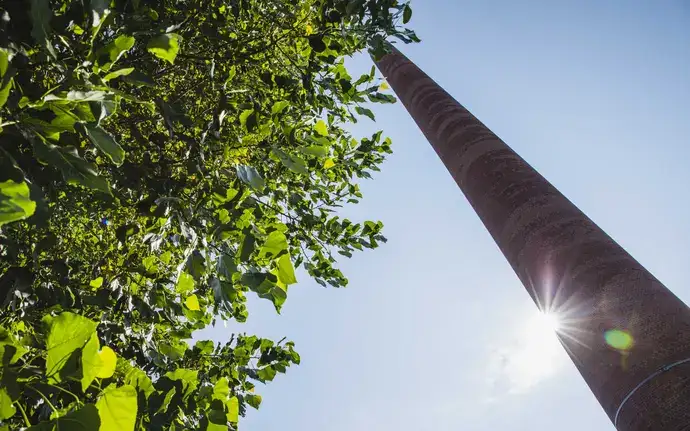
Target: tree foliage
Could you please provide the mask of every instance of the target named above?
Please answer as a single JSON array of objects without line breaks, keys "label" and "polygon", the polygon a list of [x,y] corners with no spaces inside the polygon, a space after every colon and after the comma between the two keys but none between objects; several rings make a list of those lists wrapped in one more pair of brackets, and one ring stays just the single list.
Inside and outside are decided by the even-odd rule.
[{"label": "tree foliage", "polygon": [[412,31],[399,26],[411,17],[410,5],[393,0],[8,0],[0,6],[0,430],[27,427],[32,430],[234,429],[248,406],[258,408],[262,398],[254,392],[255,382],[267,382],[301,360],[292,343],[234,333],[224,345],[202,340],[190,345],[193,333],[220,319],[246,321],[245,297],[251,293],[271,301],[279,312],[300,266],[322,286],[344,287],[348,281],[335,265],[335,254],[346,256],[384,241],[381,222],[353,222],[335,215],[338,207],[362,198],[356,180],[371,176],[390,151],[390,141],[380,134],[356,141],[343,127],[363,116],[375,119],[365,104],[396,101],[376,84],[373,71],[354,80],[343,65],[344,58],[369,47],[375,56],[385,49],[384,40],[391,35],[407,43],[419,40]]}]

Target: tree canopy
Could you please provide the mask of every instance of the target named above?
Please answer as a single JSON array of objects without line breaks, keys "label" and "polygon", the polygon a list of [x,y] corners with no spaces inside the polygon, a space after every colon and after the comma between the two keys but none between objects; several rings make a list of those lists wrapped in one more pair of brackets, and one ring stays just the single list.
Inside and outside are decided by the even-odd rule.
[{"label": "tree canopy", "polygon": [[380,221],[355,222],[338,216],[337,208],[362,198],[357,182],[378,170],[392,143],[380,133],[358,141],[346,131],[347,124],[374,115],[366,103],[391,103],[396,100],[379,86],[373,72],[353,78],[344,67],[344,58],[368,48],[375,57],[384,51],[386,38],[394,37],[406,43],[419,41],[405,26],[412,14],[409,4],[388,0],[8,0],[0,8],[0,429],[63,430],[234,430],[248,406],[258,408],[262,399],[255,391],[255,382],[267,382],[301,360],[292,342],[268,340],[245,334],[229,334],[227,343],[189,342],[194,332],[215,323],[216,319],[246,321],[246,296],[253,293],[272,302],[279,312],[300,267],[323,286],[345,287],[347,280],[336,266],[336,258],[385,242]]}]

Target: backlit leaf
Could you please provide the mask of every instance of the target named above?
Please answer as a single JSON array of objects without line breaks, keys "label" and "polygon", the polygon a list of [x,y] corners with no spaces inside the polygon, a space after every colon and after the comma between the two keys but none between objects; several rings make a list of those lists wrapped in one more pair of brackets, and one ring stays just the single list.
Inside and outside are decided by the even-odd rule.
[{"label": "backlit leaf", "polygon": [[72,353],[78,349],[83,349],[96,332],[97,323],[85,317],[69,312],[63,312],[52,319],[47,339],[46,375],[59,382],[60,378],[59,372],[65,364]]},{"label": "backlit leaf", "polygon": [[284,254],[277,260],[278,278],[283,284],[288,285],[297,283],[294,266],[288,254]]},{"label": "backlit leaf", "polygon": [[199,311],[200,309],[200,305],[198,299],[198,298],[194,293],[186,298],[185,303],[186,307],[190,310],[195,311]]},{"label": "backlit leaf", "polygon": [[316,124],[314,128],[317,133],[322,136],[328,136],[328,127],[324,121],[323,120],[319,120]]},{"label": "backlit leaf", "polygon": [[286,251],[288,247],[287,239],[284,233],[278,231],[274,231],[269,234],[260,250],[260,255],[263,257],[275,257],[284,251]]},{"label": "backlit leaf", "polygon": [[11,180],[0,182],[0,226],[15,221],[25,219],[33,215],[36,209],[36,202],[30,199],[30,188],[26,182],[16,183]]},{"label": "backlit leaf", "polygon": [[191,292],[194,288],[195,284],[194,278],[189,273],[183,272],[179,275],[176,287],[176,292],[183,294],[187,294]]},{"label": "backlit leaf", "polygon": [[134,430],[137,414],[137,393],[134,387],[126,385],[117,388],[113,386],[106,388],[96,404],[100,421],[100,431],[115,431]]},{"label": "backlit leaf", "polygon": [[172,33],[167,33],[156,36],[150,40],[147,45],[147,50],[157,57],[170,63],[170,64],[174,64],[177,55],[179,51],[179,43],[181,38],[178,34]]},{"label": "backlit leaf", "polygon": [[13,406],[13,402],[10,396],[5,388],[0,388],[0,420],[4,420],[9,418],[13,416],[17,409]]}]

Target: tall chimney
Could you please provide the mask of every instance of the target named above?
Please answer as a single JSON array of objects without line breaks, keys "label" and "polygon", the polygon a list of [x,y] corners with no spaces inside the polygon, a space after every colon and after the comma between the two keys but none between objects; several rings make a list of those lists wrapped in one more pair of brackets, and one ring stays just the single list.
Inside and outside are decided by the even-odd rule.
[{"label": "tall chimney", "polygon": [[377,61],[377,65],[473,207],[536,304],[542,311],[556,314],[563,324],[556,334],[588,385],[618,430],[627,431],[656,430],[690,430],[690,309],[515,152],[398,50],[391,46],[387,54]]}]

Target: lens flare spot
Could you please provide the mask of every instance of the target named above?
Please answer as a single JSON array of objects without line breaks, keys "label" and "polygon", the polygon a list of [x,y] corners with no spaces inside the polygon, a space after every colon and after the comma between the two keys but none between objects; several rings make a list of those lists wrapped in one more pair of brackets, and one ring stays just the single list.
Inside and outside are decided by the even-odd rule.
[{"label": "lens flare spot", "polygon": [[620,351],[627,351],[631,350],[634,344],[634,339],[632,335],[628,332],[623,330],[615,329],[605,331],[604,338],[608,345],[613,348]]}]

